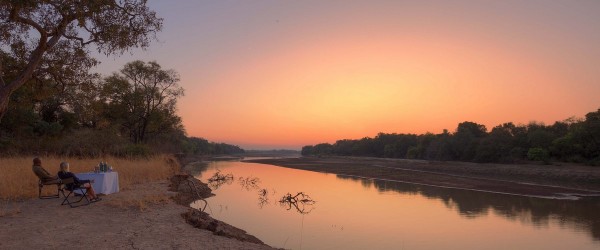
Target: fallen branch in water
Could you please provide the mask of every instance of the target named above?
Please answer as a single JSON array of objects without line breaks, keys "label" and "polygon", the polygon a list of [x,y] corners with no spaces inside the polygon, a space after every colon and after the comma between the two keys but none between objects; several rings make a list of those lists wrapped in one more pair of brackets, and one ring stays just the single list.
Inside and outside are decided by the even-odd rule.
[{"label": "fallen branch in water", "polygon": [[218,189],[221,186],[225,184],[230,184],[233,182],[233,178],[234,178],[232,174],[223,174],[222,175],[220,171],[217,171],[212,177],[207,180],[209,186],[214,190]]},{"label": "fallen branch in water", "polygon": [[[279,202],[282,206],[286,206],[287,204],[287,210],[291,210],[293,206],[298,212],[302,214],[306,214],[310,213],[313,209],[312,205],[313,205],[317,202],[308,195],[302,192],[298,192],[297,194],[293,196],[289,193],[288,193],[282,197],[279,201]],[[311,208],[308,211],[307,208]]]},{"label": "fallen branch in water", "polygon": [[257,185],[260,183],[260,179],[256,177],[245,177],[247,178],[240,177],[238,181],[238,182],[242,187],[243,188],[247,190],[247,191],[261,188]]}]

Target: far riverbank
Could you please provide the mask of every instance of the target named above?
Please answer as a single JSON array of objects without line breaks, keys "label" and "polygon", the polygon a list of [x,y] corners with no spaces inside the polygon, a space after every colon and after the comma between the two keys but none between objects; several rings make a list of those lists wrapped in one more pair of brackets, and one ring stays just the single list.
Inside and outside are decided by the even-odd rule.
[{"label": "far riverbank", "polygon": [[513,165],[503,164],[482,164],[459,162],[446,162],[414,160],[361,157],[302,157],[298,158],[282,158],[247,160],[249,162],[277,165],[283,167],[335,174],[362,178],[387,180],[424,185],[498,193],[545,198],[564,199],[576,199],[589,196],[600,197],[600,168],[596,167],[572,165],[565,166],[517,164]]}]

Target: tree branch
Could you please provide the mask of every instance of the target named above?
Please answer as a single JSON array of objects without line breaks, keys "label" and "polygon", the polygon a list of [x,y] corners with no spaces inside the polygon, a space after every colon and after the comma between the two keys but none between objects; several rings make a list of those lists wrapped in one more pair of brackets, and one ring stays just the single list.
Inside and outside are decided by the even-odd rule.
[{"label": "tree branch", "polygon": [[11,9],[10,21],[11,20],[15,22],[25,24],[30,26],[37,30],[40,34],[45,34],[43,35],[47,36],[47,32],[46,31],[41,25],[30,19],[19,16],[16,12],[17,11],[19,11],[15,8],[14,7],[12,11]]},{"label": "tree branch", "polygon": [[[37,23],[30,19],[25,18],[21,17],[16,13],[17,9],[15,7],[11,12],[11,20],[32,26],[35,29],[40,33],[40,37],[38,43],[36,47],[33,51],[27,65],[23,71],[16,79],[12,81],[8,84],[9,92],[14,91],[30,78],[34,70],[38,67],[42,60],[44,54],[48,49],[53,47],[60,40],[61,36],[51,36],[48,41],[48,33]],[[64,33],[66,27],[70,21],[63,18],[54,32],[60,33]]]},{"label": "tree branch", "polygon": [[62,34],[62,36],[68,39],[75,40],[79,41],[82,46],[83,46],[96,42],[98,42],[98,39],[94,39],[87,41],[80,37],[68,35],[66,34]]}]

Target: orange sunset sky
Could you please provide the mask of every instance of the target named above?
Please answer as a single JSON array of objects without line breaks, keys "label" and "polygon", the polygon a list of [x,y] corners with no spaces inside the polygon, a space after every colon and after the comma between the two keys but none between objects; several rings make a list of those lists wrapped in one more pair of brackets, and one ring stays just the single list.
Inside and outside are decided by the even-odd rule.
[{"label": "orange sunset sky", "polygon": [[164,20],[164,28],[155,43],[146,51],[135,50],[121,57],[98,57],[102,62],[97,71],[107,75],[133,60],[155,60],[165,68],[177,70],[186,94],[179,102],[179,112],[188,135],[238,145],[246,149],[299,148],[305,145],[374,136],[379,132],[394,133],[440,133],[444,128],[453,132],[459,122],[472,121],[486,125],[488,129],[505,122],[520,124],[536,121],[548,124],[574,116],[581,117],[600,108],[600,1],[591,0],[563,1],[491,1],[311,0],[165,1],[155,0],[148,3]]}]

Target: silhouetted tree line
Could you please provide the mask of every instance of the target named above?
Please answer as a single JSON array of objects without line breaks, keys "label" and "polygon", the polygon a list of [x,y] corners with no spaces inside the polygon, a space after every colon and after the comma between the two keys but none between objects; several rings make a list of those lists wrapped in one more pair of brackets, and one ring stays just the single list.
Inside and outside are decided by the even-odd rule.
[{"label": "silhouetted tree line", "polygon": [[302,155],[326,155],[382,157],[432,160],[511,163],[528,160],[541,161],[545,163],[556,161],[583,163],[594,165],[600,165],[600,108],[598,111],[587,113],[584,119],[576,119],[572,118],[549,125],[533,122],[526,125],[516,125],[511,122],[498,125],[488,132],[485,126],[477,123],[467,121],[460,123],[454,132],[450,133],[446,130],[439,134],[428,133],[419,135],[413,134],[390,134],[380,133],[374,138],[367,137],[357,140],[339,140],[333,144],[324,143],[302,147]]},{"label": "silhouetted tree line", "polygon": [[183,141],[183,151],[189,154],[202,155],[209,155],[232,154],[238,154],[245,153],[245,150],[237,146],[228,144],[222,143],[209,142],[208,140],[201,138],[194,137],[190,137]]}]

